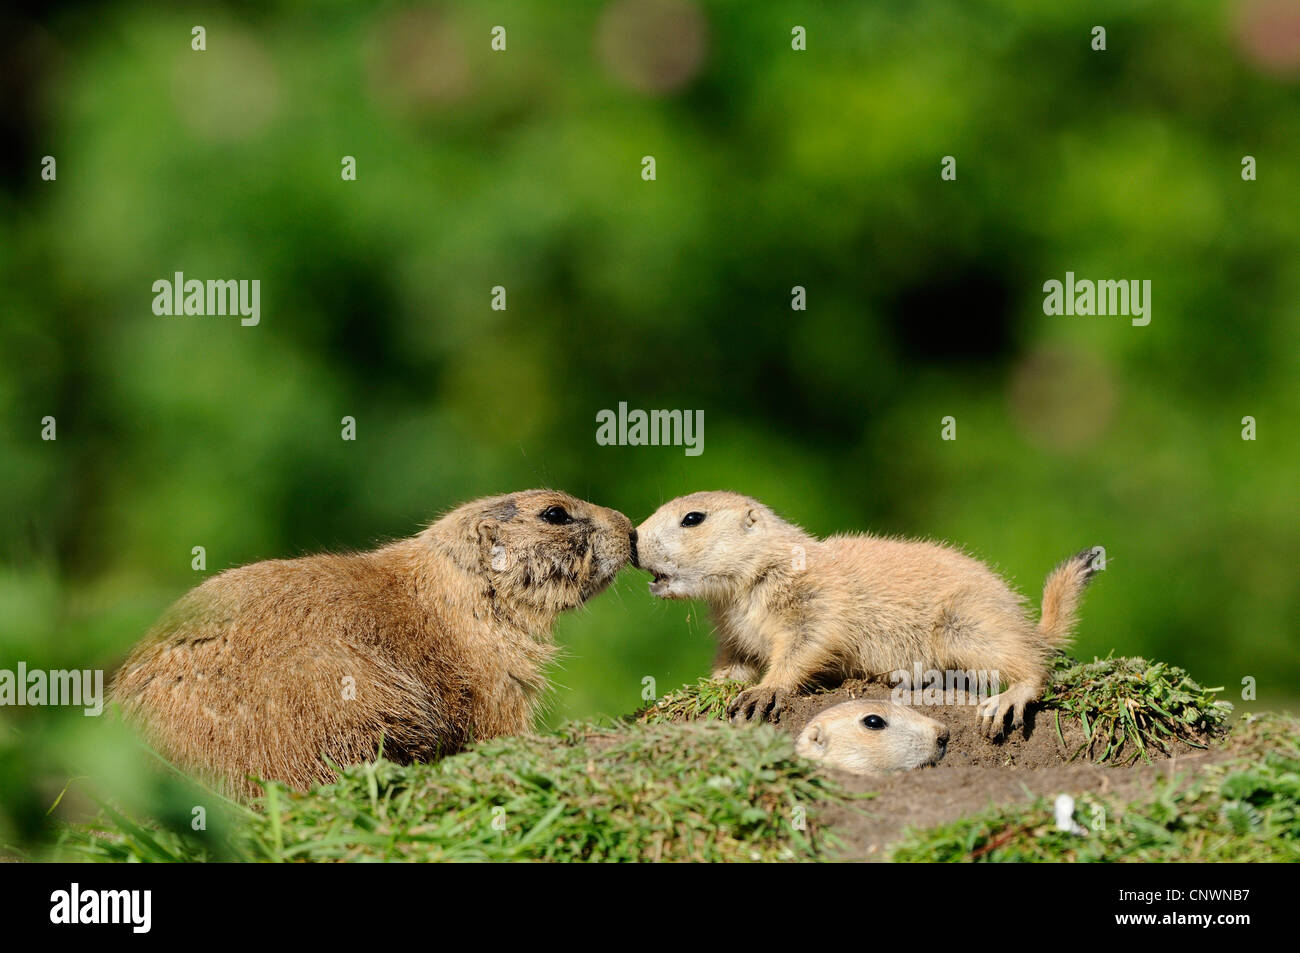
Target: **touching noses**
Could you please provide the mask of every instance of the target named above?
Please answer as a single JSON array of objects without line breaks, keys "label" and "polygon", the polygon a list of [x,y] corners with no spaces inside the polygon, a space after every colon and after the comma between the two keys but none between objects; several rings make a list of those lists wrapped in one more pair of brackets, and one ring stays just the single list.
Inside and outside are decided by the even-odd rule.
[{"label": "touching noses", "polygon": [[638,537],[637,531],[634,527],[630,532],[629,538],[630,542],[630,561],[632,566],[636,568],[640,568],[637,545]]}]

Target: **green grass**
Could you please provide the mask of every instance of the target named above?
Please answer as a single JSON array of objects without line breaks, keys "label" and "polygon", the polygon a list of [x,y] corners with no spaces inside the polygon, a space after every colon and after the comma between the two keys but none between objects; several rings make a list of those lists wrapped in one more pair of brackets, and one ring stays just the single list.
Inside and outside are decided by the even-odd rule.
[{"label": "green grass", "polygon": [[1074,820],[1089,832],[1081,835],[1056,829],[1053,803],[1043,797],[1028,805],[993,810],[926,831],[909,831],[892,852],[892,860],[903,862],[1300,862],[1300,720],[1286,715],[1247,716],[1233,733],[1242,755],[1222,764],[1205,767],[1192,780],[1180,775],[1158,779],[1150,795],[1124,803],[1112,798],[1089,794],[1076,799]]},{"label": "green grass", "polygon": [[[106,861],[577,860],[758,860],[823,858],[837,845],[816,823],[817,808],[854,799],[793,754],[791,739],[766,726],[743,730],[720,722],[743,683],[704,679],[674,691],[615,726],[569,723],[552,735],[494,739],[437,764],[400,766],[384,761],[349,767],[336,783],[299,794],[274,785],[252,810],[200,791],[177,800],[185,808],[145,823],[106,803],[95,825],[64,828],[56,854],[62,858]],[[992,813],[917,836],[900,850],[900,859],[1008,859],[1046,859],[1069,849],[1079,855],[1160,852],[1159,824],[1190,824],[1209,840],[1192,846],[1204,857],[1288,857],[1295,840],[1272,836],[1295,819],[1283,810],[1290,761],[1254,719],[1239,729],[1259,734],[1260,763],[1242,766],[1234,786],[1257,784],[1259,792],[1219,804],[1228,822],[1250,827],[1219,851],[1210,814],[1195,813],[1211,794],[1169,786],[1145,812],[1129,813],[1121,824],[1081,843],[1051,829],[1050,805]],[[1078,718],[1089,740],[1074,753],[1095,760],[1133,760],[1176,739],[1199,746],[1222,736],[1229,707],[1178,668],[1137,658],[1108,658],[1087,663],[1060,658],[1043,705],[1056,719]],[[215,804],[205,833],[189,830],[189,804]],[[1124,813],[1119,805],[1083,799],[1082,814],[1101,803],[1110,818]]]},{"label": "green grass", "polygon": [[740,730],[720,724],[602,727],[570,724],[553,736],[497,739],[434,765],[399,766],[383,760],[349,768],[338,782],[300,795],[272,785],[256,811],[236,808],[219,825],[226,833],[211,836],[139,823],[107,807],[98,825],[66,830],[59,852],[62,859],[114,860],[401,861],[684,861],[808,860],[823,856],[835,843],[816,823],[816,807],[850,799],[832,781],[814,774],[810,764],[795,757],[790,740],[768,727]]},{"label": "green grass", "polygon": [[1125,760],[1129,762],[1142,758],[1149,762],[1151,751],[1168,752],[1175,741],[1199,747],[1224,733],[1232,705],[1215,699],[1222,687],[1204,688],[1179,667],[1135,657],[1096,659],[1086,664],[1061,655],[1054,662],[1051,680],[1042,700],[1044,708],[1054,713],[1055,726],[1064,746],[1061,717],[1078,719],[1087,740],[1072,753],[1070,761],[1084,753],[1090,761]]},{"label": "green grass", "polygon": [[704,678],[695,683],[667,693],[653,704],[636,713],[635,720],[642,724],[678,724],[688,722],[724,719],[728,705],[746,686],[745,682]]}]

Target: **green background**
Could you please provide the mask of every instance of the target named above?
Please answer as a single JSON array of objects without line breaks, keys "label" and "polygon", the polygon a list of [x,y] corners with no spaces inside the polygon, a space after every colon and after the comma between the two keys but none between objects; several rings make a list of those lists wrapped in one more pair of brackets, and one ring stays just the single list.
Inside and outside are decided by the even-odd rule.
[{"label": "green background", "polygon": [[[1237,702],[1243,677],[1258,679],[1259,708],[1289,707],[1298,695],[1300,321],[1300,137],[1295,59],[1267,4],[956,2],[648,4],[507,2],[423,6],[342,2],[61,7],[7,23],[4,179],[0,207],[0,666],[114,668],[165,606],[198,582],[190,548],[206,547],[209,573],[253,560],[370,545],[408,534],[463,499],[538,485],[558,487],[641,518],[681,492],[727,488],[755,495],[817,534],[856,530],[948,540],[995,564],[1037,605],[1044,576],[1063,556],[1100,543],[1111,561],[1084,602],[1078,654],[1143,654],[1178,663]],[[627,568],[611,591],[562,620],[549,721],[637,708],[648,675],[660,693],[707,672],[713,644],[700,607],[651,599],[645,574]],[[20,841],[71,774],[135,783],[121,752],[77,711],[0,711],[0,780],[10,806],[0,832]],[[260,278],[262,324],[246,329],[235,318],[154,316],[151,285],[178,270],[193,278]],[[1081,278],[1150,279],[1153,318],[1044,316],[1042,283],[1070,271]],[[705,448],[597,446],[596,413],[623,401],[635,408],[703,409]],[[494,25],[507,27],[507,52],[488,48]],[[207,28],[207,51],[190,50],[192,25]],[[340,440],[342,416],[357,418],[357,441]],[[44,416],[57,417],[57,442],[39,439]],[[57,158],[57,180],[41,180],[41,156]],[[357,181],[341,180],[341,157],[356,157]],[[1242,181],[1244,155],[1257,157],[1258,181]],[[807,28],[807,51],[791,50],[793,25]],[[489,308],[495,285],[507,288],[508,310]],[[791,310],[793,286],[806,287],[807,311]],[[642,181],[642,156],[656,157],[657,180]],[[1258,440],[1241,439],[1243,416],[1257,419]],[[957,440],[939,439],[944,416],[956,418]],[[1107,27],[1106,51],[1090,49],[1096,24]],[[958,179],[939,178],[949,154]]]}]

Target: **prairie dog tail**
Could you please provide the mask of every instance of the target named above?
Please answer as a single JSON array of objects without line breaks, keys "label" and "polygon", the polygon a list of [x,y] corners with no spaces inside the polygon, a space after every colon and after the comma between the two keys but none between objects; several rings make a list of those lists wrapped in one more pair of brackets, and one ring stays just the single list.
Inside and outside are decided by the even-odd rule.
[{"label": "prairie dog tail", "polygon": [[1093,566],[1093,551],[1090,547],[1069,558],[1050,573],[1045,582],[1039,630],[1045,641],[1055,647],[1063,647],[1070,640],[1077,618],[1077,612],[1084,588],[1097,570]]}]

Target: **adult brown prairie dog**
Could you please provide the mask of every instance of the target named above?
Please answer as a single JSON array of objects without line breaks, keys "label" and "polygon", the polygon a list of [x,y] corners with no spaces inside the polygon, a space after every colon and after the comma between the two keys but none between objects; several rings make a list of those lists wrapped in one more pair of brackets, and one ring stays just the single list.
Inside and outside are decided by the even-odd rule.
[{"label": "adult brown prairie dog", "polygon": [[543,668],[556,653],[550,630],[556,616],[600,592],[629,558],[631,523],[624,515],[552,490],[531,490],[473,501],[457,507],[417,535],[368,552],[265,561],[220,573],[185,595],[130,655],[112,685],[114,698],[167,758],[244,796],[258,793],[248,776],[278,780],[299,788],[334,777],[326,761],[341,765],[374,758],[382,743],[384,757],[400,762],[423,761],[454,753],[473,740],[529,730],[545,686]]},{"label": "adult brown prairie dog", "polygon": [[825,709],[808,722],[796,741],[796,752],[801,756],[822,762],[857,775],[874,775],[905,771],[938,763],[946,752],[949,730],[944,724],[911,708],[885,701],[863,699],[844,702]]},{"label": "adult brown prairie dog", "polygon": [[822,541],[780,518],[759,501],[730,492],[703,492],[669,501],[638,527],[633,563],[655,574],[650,592],[663,598],[704,599],[710,606],[720,647],[713,675],[759,682],[739,695],[730,709],[735,717],[759,719],[779,713],[785,695],[824,677],[877,677],[912,669],[996,672],[1010,687],[980,704],[987,731],[1000,733],[1008,713],[1021,726],[1026,704],[1039,698],[1046,683],[1048,654],[1069,640],[1081,594],[1093,571],[1087,551],[1065,561],[1047,579],[1040,622],[1036,625],[1026,616],[1024,599],[983,563],[944,545],[863,535],[838,535]]}]

